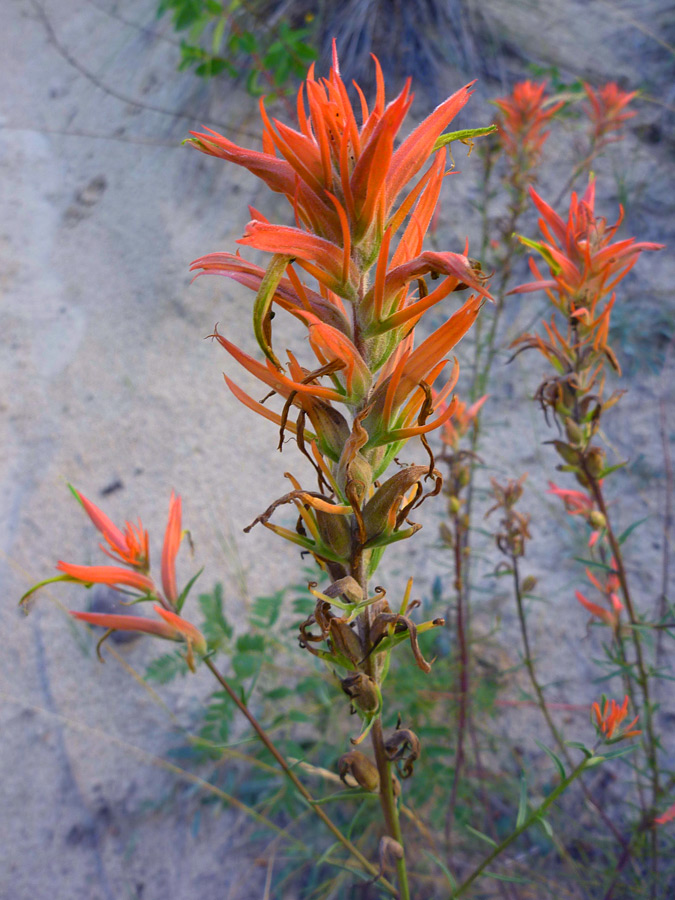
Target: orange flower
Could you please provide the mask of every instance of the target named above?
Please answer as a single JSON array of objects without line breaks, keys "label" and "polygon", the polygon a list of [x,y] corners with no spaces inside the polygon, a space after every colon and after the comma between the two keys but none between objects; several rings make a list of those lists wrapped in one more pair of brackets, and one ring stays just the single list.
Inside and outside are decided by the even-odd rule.
[{"label": "orange flower", "polygon": [[618,594],[620,583],[616,568],[616,562],[613,557],[611,561],[612,570],[605,573],[603,581],[596,577],[590,569],[586,568],[586,574],[590,582],[605,599],[610,608],[602,607],[588,600],[580,591],[576,591],[576,596],[579,602],[593,615],[599,618],[614,629],[619,625],[619,614],[624,608]]},{"label": "orange flower", "polygon": [[137,527],[126,521],[126,528],[124,533],[114,525],[110,519],[95,505],[77,490],[72,489],[95,526],[101,533],[107,542],[109,549],[100,544],[102,551],[114,559],[118,558],[126,564],[147,572],[150,564],[149,555],[148,533],[143,529],[140,519]]},{"label": "orange flower", "polygon": [[379,64],[375,59],[378,85],[376,101],[371,111],[358,85],[362,119],[360,128],[340,74],[335,46],[329,79],[316,80],[313,65],[297,97],[298,131],[268,117],[262,99],[260,106],[263,123],[263,152],[245,150],[213,131],[193,132],[189,143],[203,152],[243,166],[260,178],[274,191],[284,194],[294,209],[299,226],[308,228],[314,235],[341,247],[344,235],[343,224],[346,216],[355,242],[371,247],[380,241],[388,221],[395,213],[395,203],[400,193],[433,154],[436,140],[469,99],[469,84],[445,101],[394,150],[395,139],[412,102],[409,80],[395,100],[385,107],[385,91]]},{"label": "orange flower", "polygon": [[178,615],[163,608],[160,604],[154,604],[153,609],[161,617],[160,621],[138,616],[94,613],[70,611],[70,615],[74,618],[92,625],[108,629],[146,633],[165,639],[176,641],[185,641],[188,645],[188,662],[191,658],[191,651],[193,647],[198,653],[203,654],[207,652],[207,642],[202,633],[193,625]]},{"label": "orange flower", "polygon": [[[92,521],[103,535],[113,550],[130,569],[117,566],[84,566],[59,561],[57,569],[70,579],[85,585],[105,584],[115,588],[133,588],[148,596],[159,597],[159,592],[152,578],[148,573],[149,563],[148,536],[141,525],[135,530],[127,522],[127,534],[122,534],[104,513],[78,492],[74,491]],[[175,560],[182,539],[181,522],[181,499],[172,492],[170,501],[169,516],[163,547],[161,573],[164,596],[168,605],[174,606],[178,603],[179,595],[176,585]],[[102,549],[110,556],[114,556],[103,545]]]},{"label": "orange flower", "polygon": [[182,505],[180,496],[176,497],[172,490],[170,501],[169,516],[163,546],[161,572],[165,598],[174,607],[179,599],[176,584],[175,561],[183,535],[181,527],[181,519]]},{"label": "orange flower", "polygon": [[640,716],[637,716],[617,734],[615,734],[618,727],[627,716],[629,697],[626,695],[620,707],[615,700],[608,701],[604,696],[600,703],[594,702],[591,708],[595,716],[597,728],[607,743],[611,743],[638,735],[642,733],[640,729],[633,729]]},{"label": "orange flower", "polygon": [[560,488],[555,483],[548,481],[549,488],[548,492],[561,498],[569,515],[579,515],[583,517],[592,530],[588,543],[588,547],[593,547],[602,535],[606,525],[604,517],[600,511],[596,509],[594,501],[589,495],[580,491]]},{"label": "orange flower", "polygon": [[546,82],[536,83],[528,80],[516,84],[511,94],[495,101],[502,114],[499,124],[499,135],[503,146],[509,156],[519,160],[520,166],[525,171],[537,164],[544,143],[550,131],[544,130],[555,113],[564,105],[562,101],[552,104],[545,96]]},{"label": "orange flower", "polygon": [[484,403],[488,399],[488,395],[486,394],[468,407],[461,401],[457,401],[452,419],[443,425],[441,433],[441,439],[443,443],[458,450],[459,441],[464,437],[475,420]]},{"label": "orange flower", "polygon": [[637,114],[633,111],[624,111],[625,107],[637,96],[637,91],[629,92],[622,91],[615,82],[610,82],[596,91],[589,84],[584,83],[584,88],[590,104],[585,108],[591,122],[593,142],[596,148],[622,139],[622,135],[616,134],[609,136],[611,132],[617,132],[621,130],[625,121]]},{"label": "orange flower", "polygon": [[510,293],[518,293],[545,290],[556,307],[567,316],[575,316],[590,331],[600,325],[607,329],[602,313],[597,315],[597,303],[610,293],[637,262],[642,251],[660,250],[665,245],[649,242],[637,242],[632,238],[616,241],[612,241],[623,218],[623,208],[615,225],[608,226],[605,219],[595,217],[595,180],[591,177],[587,188],[581,199],[573,191],[567,223],[530,187],[530,195],[541,215],[539,226],[544,239],[540,243],[523,239],[525,244],[538,251],[548,264],[551,271],[551,279],[544,278],[532,258],[529,265],[538,280],[520,286]]},{"label": "orange flower", "polygon": [[[256,292],[253,311],[254,332],[267,359],[263,364],[244,352],[216,329],[213,336],[242,366],[287,402],[280,413],[253,399],[226,376],[227,385],[242,403],[297,436],[299,445],[306,438],[316,441],[321,452],[336,462],[351,428],[334,404],[346,404],[352,413],[368,404],[371,410],[362,423],[370,435],[365,450],[388,444],[394,453],[407,438],[440,427],[451,413],[427,404],[425,390],[431,387],[445,365],[444,357],[473,323],[484,298],[490,299],[480,268],[463,253],[423,251],[423,239],[431,221],[445,174],[446,149],[436,149],[440,134],[470,97],[469,85],[445,101],[394,150],[395,141],[412,100],[408,86],[387,106],[378,62],[377,99],[371,111],[359,89],[361,124],[350,104],[334,50],[329,78],[317,80],[312,68],[297,97],[298,129],[269,118],[262,102],[263,152],[245,150],[213,132],[194,133],[190,143],[201,151],[244,166],[289,200],[295,215],[295,227],[273,224],[254,208],[239,243],[273,255],[266,270],[230,253],[213,253],[195,260],[191,269],[227,276]],[[273,349],[272,310],[274,303],[304,324],[318,365],[306,369],[289,350],[285,367]],[[472,288],[481,299],[472,297],[428,340],[414,351],[414,328],[425,312],[456,291]],[[447,397],[456,379],[455,370],[439,393]],[[296,268],[317,281],[317,290],[302,281]],[[428,169],[411,189],[407,186],[428,162]],[[305,433],[305,417],[309,417],[314,433]],[[439,283],[428,291],[425,275]],[[300,410],[294,422],[289,415],[292,409]]]}]

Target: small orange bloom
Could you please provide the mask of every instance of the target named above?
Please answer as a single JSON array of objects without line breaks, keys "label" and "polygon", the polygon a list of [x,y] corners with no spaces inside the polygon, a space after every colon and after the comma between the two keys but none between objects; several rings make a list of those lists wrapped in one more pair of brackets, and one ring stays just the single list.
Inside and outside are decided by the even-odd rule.
[{"label": "small orange bloom", "polygon": [[622,134],[609,135],[613,132],[619,132],[627,120],[637,114],[633,111],[624,111],[625,107],[636,97],[638,91],[628,92],[622,91],[615,82],[610,82],[595,91],[589,84],[584,83],[584,89],[590,102],[586,109],[591,123],[593,140],[596,148],[622,139]]},{"label": "small orange bloom", "polygon": [[613,742],[638,735],[642,733],[640,729],[633,729],[640,716],[637,716],[617,734],[616,733],[618,727],[627,716],[629,698],[627,694],[621,706],[617,704],[615,700],[608,700],[603,697],[602,706],[595,701],[591,708],[596,720],[596,726],[606,742]]},{"label": "small orange bloom", "polygon": [[528,80],[516,83],[511,94],[494,101],[502,113],[499,125],[499,135],[503,146],[509,156],[519,160],[520,167],[525,171],[533,167],[538,162],[542,147],[548,136],[550,131],[544,130],[555,113],[564,105],[562,101],[552,104],[545,96],[546,82],[535,83]]},{"label": "small orange bloom", "polygon": [[110,549],[100,545],[103,552],[115,559],[119,559],[126,564],[147,572],[150,564],[149,555],[148,533],[143,528],[140,519],[137,527],[126,521],[126,529],[124,533],[94,504],[81,493],[75,490],[74,492],[95,526],[99,530],[106,540]]}]

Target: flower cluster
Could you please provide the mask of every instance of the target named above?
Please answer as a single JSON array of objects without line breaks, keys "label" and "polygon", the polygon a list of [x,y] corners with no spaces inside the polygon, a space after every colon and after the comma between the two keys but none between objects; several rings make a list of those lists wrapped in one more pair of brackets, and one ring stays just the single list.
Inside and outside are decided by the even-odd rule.
[{"label": "flower cluster", "polygon": [[486,518],[496,511],[501,512],[500,529],[495,535],[495,539],[498,549],[505,555],[513,559],[524,556],[526,543],[531,537],[529,530],[530,516],[519,512],[515,507],[522,496],[524,483],[528,475],[524,474],[518,479],[510,479],[504,484],[500,484],[495,478],[491,479],[491,493],[494,504],[485,514]]},{"label": "flower cluster", "polygon": [[[423,251],[423,238],[431,222],[446,171],[445,130],[472,93],[466,85],[443,103],[395,148],[396,139],[412,100],[409,82],[388,105],[377,60],[377,95],[371,109],[359,88],[360,122],[350,102],[335,53],[328,79],[316,79],[312,68],[297,97],[298,128],[270,119],[261,100],[263,152],[244,149],[212,131],[194,133],[191,142],[196,149],[245,167],[290,202],[295,219],[295,226],[272,224],[254,208],[239,244],[272,255],[266,269],[226,251],[205,256],[193,262],[193,270],[226,276],[254,291],[253,329],[266,361],[262,362],[240,350],[227,335],[215,330],[213,337],[238,363],[282,400],[277,410],[253,398],[226,375],[227,386],[242,403],[280,427],[280,447],[289,433],[317,470],[319,491],[306,490],[289,474],[294,489],[276,501],[256,520],[305,549],[337,579],[352,574],[356,561],[364,560],[368,574],[374,572],[384,547],[413,533],[418,526],[403,527],[411,510],[424,498],[423,482],[428,478],[441,485],[433,466],[407,466],[381,484],[382,477],[407,440],[444,426],[456,407],[447,401],[457,380],[457,363],[444,376],[450,351],[472,325],[488,292],[479,266],[464,253]],[[281,355],[273,344],[272,315],[282,309],[303,325],[315,360],[307,366],[290,348]],[[471,288],[475,292],[433,333],[415,348],[415,327],[425,313],[454,292]],[[268,521],[277,507],[288,502],[296,505],[299,518],[295,532]]]},{"label": "flower cluster", "polygon": [[603,696],[600,703],[594,702],[591,707],[597,729],[606,743],[611,743],[642,734],[641,730],[633,728],[638,720],[638,716],[617,732],[618,728],[627,716],[629,699],[627,694],[621,706],[614,700],[609,700]]},{"label": "flower cluster", "polygon": [[636,242],[634,238],[615,240],[623,213],[614,225],[608,226],[605,219],[595,215],[595,181],[591,178],[582,198],[573,192],[567,222],[560,216],[530,187],[531,197],[540,214],[539,225],[543,239],[538,241],[521,238],[522,242],[539,253],[549,267],[549,278],[543,275],[534,259],[530,259],[530,266],[536,280],[518,287],[512,293],[519,293],[543,290],[564,322],[562,328],[554,316],[543,324],[544,336],[524,334],[513,343],[520,349],[536,348],[545,356],[556,374],[540,385],[537,396],[543,408],[551,411],[566,424],[568,443],[558,441],[554,444],[569,467],[576,468],[580,449],[586,453],[588,465],[595,477],[600,477],[604,467],[603,454],[596,448],[589,448],[590,438],[598,428],[600,414],[619,399],[618,393],[603,401],[604,367],[607,362],[619,373],[619,363],[608,341],[611,311],[615,301],[614,289],[637,262],[642,252],[661,249],[663,245],[649,242]]},{"label": "flower cluster", "polygon": [[562,499],[568,514],[572,516],[577,515],[584,519],[591,529],[591,533],[587,545],[592,548],[603,534],[606,526],[605,516],[599,511],[593,498],[586,492],[560,488],[553,482],[549,481],[549,493]]},{"label": "flower cluster", "polygon": [[636,115],[635,111],[626,111],[625,107],[636,97],[638,91],[628,92],[622,91],[615,82],[610,82],[595,91],[587,82],[583,85],[589,102],[585,110],[591,124],[591,142],[596,152],[609,143],[621,140],[622,136],[620,132],[627,120]]},{"label": "flower cluster", "polygon": [[122,566],[80,565],[59,561],[57,567],[62,574],[42,582],[32,588],[21,598],[23,604],[34,592],[44,585],[56,581],[67,581],[90,587],[95,584],[105,584],[121,592],[136,591],[131,602],[151,601],[159,619],[150,619],[139,616],[81,612],[70,612],[74,618],[107,629],[106,635],[116,630],[146,633],[162,638],[186,643],[188,664],[193,667],[193,649],[202,654],[207,650],[205,638],[197,628],[179,615],[192,581],[180,594],[177,589],[175,561],[183,536],[181,498],[171,493],[168,522],[164,539],[161,564],[161,592],[150,574],[149,540],[141,522],[134,526],[127,522],[124,533],[112,522],[106,514],[81,493],[73,489],[74,494],[97,529],[106,541],[100,545],[104,553],[121,562]]},{"label": "flower cluster", "polygon": [[543,146],[549,135],[547,127],[553,116],[563,105],[563,101],[554,102],[545,95],[547,86],[546,82],[537,83],[530,80],[516,83],[511,94],[494,101],[501,113],[498,125],[501,144],[520,172],[526,174],[538,164]]},{"label": "flower cluster", "polygon": [[590,569],[586,567],[586,574],[590,582],[605,599],[606,605],[602,606],[587,599],[581,591],[575,591],[577,599],[586,610],[614,629],[619,626],[619,614],[624,608],[619,596],[620,584],[618,575],[616,571],[616,561],[612,558],[609,570],[604,570],[604,577],[601,581]]},{"label": "flower cluster", "polygon": [[455,399],[455,405],[452,417],[443,424],[440,434],[441,440],[445,447],[456,453],[459,449],[460,442],[477,422],[478,414],[489,395],[484,395],[468,407],[465,402]]}]

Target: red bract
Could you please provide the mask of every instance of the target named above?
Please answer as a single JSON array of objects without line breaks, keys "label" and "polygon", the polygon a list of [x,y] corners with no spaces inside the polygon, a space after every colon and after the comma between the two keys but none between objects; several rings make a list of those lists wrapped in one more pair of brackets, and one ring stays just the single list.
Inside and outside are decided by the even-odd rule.
[{"label": "red bract", "polygon": [[[618,594],[620,587],[618,575],[614,568],[610,571],[606,571],[602,581],[587,567],[586,574],[590,582],[605,599],[607,606],[603,607],[588,600],[580,591],[576,591],[576,598],[590,613],[614,628],[618,627],[620,613],[624,608]],[[616,561],[612,558],[611,566],[616,567]]]},{"label": "red bract", "polygon": [[144,530],[140,519],[137,527],[126,521],[124,533],[94,504],[78,491],[74,491],[91,520],[104,537],[108,545],[108,548],[101,544],[101,550],[112,558],[139,569],[144,572],[148,571],[150,563],[149,556],[148,533]]},{"label": "red bract", "polygon": [[[261,101],[263,152],[246,150],[214,132],[193,133],[193,147],[246,168],[288,199],[295,217],[295,225],[272,224],[255,208],[238,244],[272,255],[266,269],[230,253],[212,253],[193,262],[192,270],[226,276],[254,291],[253,329],[266,361],[262,362],[239,349],[228,334],[216,329],[212,337],[242,366],[283,400],[283,409],[271,409],[226,378],[229,388],[242,403],[280,427],[280,448],[286,433],[294,435],[299,448],[315,465],[320,492],[306,491],[291,477],[295,490],[278,500],[256,520],[309,551],[338,578],[355,567],[364,553],[372,573],[385,545],[413,533],[417,526],[399,531],[408,513],[425,495],[420,481],[435,474],[433,467],[413,467],[381,485],[377,484],[406,441],[441,427],[453,414],[455,403],[446,404],[457,380],[458,368],[447,357],[474,322],[487,293],[481,266],[464,253],[424,251],[422,242],[434,215],[446,170],[445,129],[471,95],[467,85],[445,101],[394,149],[412,99],[409,82],[388,106],[377,60],[377,95],[371,109],[359,88],[360,116],[351,106],[334,51],[329,78],[317,80],[312,68],[297,97],[298,128],[270,119]],[[302,354],[274,348],[272,317],[277,308],[289,313],[304,326],[314,359],[307,365]],[[415,328],[425,313],[457,291],[475,291],[428,337],[415,348]],[[296,534],[267,521],[278,505],[294,503],[302,520]]]},{"label": "red bract", "polygon": [[610,134],[620,131],[627,120],[637,114],[633,111],[624,111],[626,106],[637,96],[637,91],[629,92],[622,91],[615,82],[611,82],[596,90],[585,82],[583,86],[590,103],[585,109],[591,123],[592,137],[595,147],[623,139],[621,134]]},{"label": "red bract", "polygon": [[502,113],[499,123],[499,135],[502,144],[508,155],[518,160],[520,170],[525,172],[538,162],[541,149],[549,134],[546,127],[553,116],[563,106],[563,102],[551,103],[545,95],[547,86],[546,82],[537,83],[530,80],[516,83],[511,94],[494,101]]},{"label": "red bract", "polygon": [[559,488],[555,483],[548,481],[549,493],[553,494],[563,500],[567,512],[571,515],[579,515],[584,518],[592,530],[588,543],[589,547],[594,546],[606,527],[606,522],[602,513],[598,510],[592,497],[582,491]]},{"label": "red bract", "polygon": [[205,653],[207,648],[206,641],[199,629],[176,614],[166,610],[156,603],[153,608],[162,619],[159,621],[131,615],[103,614],[71,611],[70,615],[74,618],[92,625],[109,629],[145,633],[169,640],[190,642],[199,653]]},{"label": "red bract", "polygon": [[[358,86],[361,122],[351,106],[335,54],[328,79],[316,80],[312,69],[298,96],[298,129],[269,118],[261,101],[263,152],[245,150],[215,132],[194,133],[190,143],[201,151],[248,168],[275,191],[285,194],[294,211],[296,226],[271,224],[255,209],[239,243],[274,255],[266,269],[228,253],[212,253],[193,262],[193,270],[227,276],[257,292],[253,312],[255,336],[267,359],[264,364],[245,353],[217,329],[213,336],[240,364],[287,402],[282,413],[266,408],[226,377],[227,385],[244,404],[302,439],[315,440],[321,452],[336,462],[350,428],[347,418],[334,407],[338,402],[351,408],[352,415],[368,403],[372,409],[362,422],[368,433],[366,448],[390,444],[384,466],[406,438],[439,427],[446,418],[425,405],[424,421],[415,422],[426,400],[422,381],[431,388],[443,369],[445,356],[474,322],[482,301],[472,297],[417,350],[413,350],[414,329],[424,313],[454,292],[471,286],[480,298],[489,297],[481,270],[463,253],[422,251],[422,243],[436,206],[445,171],[446,150],[434,148],[439,136],[471,95],[467,85],[442,104],[394,150],[395,140],[412,100],[409,85],[387,106],[377,60],[378,86],[375,105],[370,109]],[[288,349],[285,366],[273,347],[271,313],[274,304],[304,323],[317,364],[309,369]],[[314,289],[302,281],[296,268],[317,280]],[[455,375],[438,389],[446,398],[456,379]],[[428,162],[432,164],[412,188],[408,186]],[[439,280],[432,291],[426,290],[426,275]],[[314,430],[305,433],[305,416]]]},{"label": "red bract", "polygon": [[586,327],[606,334],[606,323],[598,308],[599,301],[608,295],[638,261],[641,252],[662,249],[664,245],[650,242],[637,242],[632,238],[614,241],[615,234],[623,218],[623,208],[615,225],[608,226],[606,220],[595,216],[595,182],[592,177],[581,199],[573,191],[567,221],[563,220],[531,187],[529,193],[540,214],[539,225],[543,238],[541,242],[524,241],[527,245],[538,251],[549,266],[551,277],[545,279],[532,258],[529,264],[537,280],[516,288],[512,294],[545,289],[551,300],[561,312],[577,317]]},{"label": "red bract", "polygon": [[[74,491],[92,521],[105,537],[115,553],[128,568],[117,566],[83,566],[60,561],[56,567],[69,579],[85,585],[104,584],[119,589],[131,588],[151,597],[159,598],[159,592],[152,578],[148,573],[149,565],[148,536],[141,525],[134,531],[127,522],[127,532],[124,536],[103,512],[79,492]],[[164,541],[162,556],[162,581],[165,605],[175,607],[178,601],[178,592],[176,587],[175,560],[181,540],[181,499],[172,492],[170,501],[169,518]],[[106,548],[102,546],[103,551],[112,556]]]},{"label": "red bract", "polygon": [[484,395],[470,406],[461,401],[456,401],[452,419],[444,423],[441,432],[441,439],[443,443],[455,450],[458,449],[460,440],[464,437],[475,420],[484,403],[488,399],[488,395]]},{"label": "red bract", "polygon": [[603,698],[602,706],[595,701],[592,705],[592,711],[595,717],[597,727],[606,742],[612,742],[639,735],[643,732],[639,729],[633,729],[640,716],[637,716],[617,734],[617,728],[627,716],[629,698],[627,694],[620,707],[616,701]]}]

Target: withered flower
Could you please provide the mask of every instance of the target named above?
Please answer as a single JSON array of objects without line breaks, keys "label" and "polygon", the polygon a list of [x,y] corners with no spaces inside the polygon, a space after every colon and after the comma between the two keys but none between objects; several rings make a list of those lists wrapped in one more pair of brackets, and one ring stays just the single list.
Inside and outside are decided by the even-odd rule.
[{"label": "withered flower", "polygon": [[419,739],[415,733],[409,729],[398,728],[385,742],[385,749],[388,759],[396,764],[400,776],[404,779],[410,777],[413,773],[414,762],[420,757],[421,747]]},{"label": "withered flower", "polygon": [[338,772],[341,779],[347,786],[352,786],[346,778],[350,775],[359,786],[370,792],[378,792],[380,787],[380,782],[378,770],[374,763],[363,753],[357,750],[351,750],[341,756],[338,762]]}]

